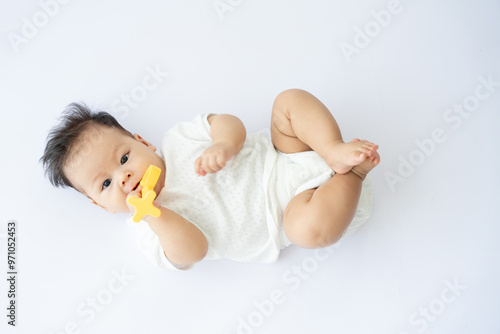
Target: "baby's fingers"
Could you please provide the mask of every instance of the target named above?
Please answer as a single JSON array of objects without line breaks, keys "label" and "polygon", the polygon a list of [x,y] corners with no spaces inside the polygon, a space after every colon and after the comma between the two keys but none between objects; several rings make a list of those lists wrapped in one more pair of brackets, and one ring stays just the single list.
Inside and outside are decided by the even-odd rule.
[{"label": "baby's fingers", "polygon": [[202,155],[195,160],[194,166],[195,172],[198,176],[204,176],[206,175],[206,171],[202,168]]},{"label": "baby's fingers", "polygon": [[223,154],[219,154],[221,155],[218,155],[216,159],[216,163],[219,169],[219,170],[226,166],[226,160]]},{"label": "baby's fingers", "polygon": [[214,173],[215,171],[210,167],[211,165],[210,161],[211,157],[209,156],[203,155],[201,156],[195,160],[195,173],[199,176],[204,176],[208,173]]},{"label": "baby's fingers", "polygon": [[206,172],[211,173],[215,173],[219,170],[221,169],[217,164],[217,159],[215,155],[210,155],[204,159],[202,165],[202,167]]},{"label": "baby's fingers", "polygon": [[131,197],[142,198],[142,192],[141,194],[142,187],[140,184],[137,189],[131,192],[127,195],[126,202],[130,212],[134,213],[136,210],[136,208],[128,202],[129,198]]},{"label": "baby's fingers", "polygon": [[128,196],[136,196],[134,197],[142,198],[142,193],[141,191],[143,187],[141,186],[143,185],[139,185],[136,189],[131,192],[130,192]]}]

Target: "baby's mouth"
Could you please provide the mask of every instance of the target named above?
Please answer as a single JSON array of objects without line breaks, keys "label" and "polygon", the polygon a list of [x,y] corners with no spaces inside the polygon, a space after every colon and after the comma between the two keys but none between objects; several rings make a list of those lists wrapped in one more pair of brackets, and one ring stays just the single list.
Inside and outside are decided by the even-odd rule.
[{"label": "baby's mouth", "polygon": [[134,191],[138,188],[138,187],[140,183],[139,181],[136,186],[131,190]]}]

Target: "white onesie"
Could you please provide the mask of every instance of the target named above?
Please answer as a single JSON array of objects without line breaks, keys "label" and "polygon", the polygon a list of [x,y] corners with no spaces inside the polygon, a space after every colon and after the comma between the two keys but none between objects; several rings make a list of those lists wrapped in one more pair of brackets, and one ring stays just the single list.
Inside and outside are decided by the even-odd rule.
[{"label": "white onesie", "polygon": [[[313,151],[290,154],[281,153],[275,149],[269,136],[263,133],[259,133],[247,136],[243,148],[217,173],[204,176],[197,176],[194,170],[194,162],[212,143],[207,115],[198,115],[190,122],[179,123],[164,134],[161,145],[161,154],[166,166],[165,186],[157,197],[157,201],[163,206],[182,216],[200,229],[208,240],[208,253],[205,259],[227,258],[237,261],[270,263],[277,260],[280,250],[291,244],[283,230],[282,217],[287,204],[297,193],[320,186],[332,176],[333,172],[325,162]],[[138,246],[153,264],[160,268],[177,269],[166,257],[156,235],[145,221],[135,223],[129,218],[129,223],[136,227]],[[369,179],[364,181],[360,200],[355,217],[343,236],[353,232],[356,228],[367,220],[371,211],[371,189]]]}]

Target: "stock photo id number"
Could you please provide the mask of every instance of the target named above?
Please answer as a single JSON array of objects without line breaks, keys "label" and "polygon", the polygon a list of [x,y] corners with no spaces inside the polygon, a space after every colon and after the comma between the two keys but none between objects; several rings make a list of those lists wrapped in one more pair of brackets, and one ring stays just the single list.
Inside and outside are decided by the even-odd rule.
[{"label": "stock photo id number", "polygon": [[8,325],[16,326],[17,314],[17,288],[18,274],[17,270],[18,262],[16,257],[17,245],[17,232],[18,226],[17,221],[13,220],[7,222],[7,270],[6,274],[7,286],[7,302],[6,313]]}]

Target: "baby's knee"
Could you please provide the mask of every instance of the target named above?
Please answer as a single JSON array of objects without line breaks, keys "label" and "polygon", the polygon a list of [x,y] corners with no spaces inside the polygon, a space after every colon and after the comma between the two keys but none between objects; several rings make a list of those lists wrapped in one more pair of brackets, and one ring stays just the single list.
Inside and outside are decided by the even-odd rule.
[{"label": "baby's knee", "polygon": [[315,248],[322,248],[330,246],[337,242],[341,237],[343,233],[343,230],[338,228],[338,225],[332,223],[329,219],[317,217],[311,217],[300,222],[292,229],[287,229],[285,225],[285,232],[292,243],[300,247],[312,249]]},{"label": "baby's knee", "polygon": [[273,111],[280,111],[286,113],[289,111],[289,106],[295,104],[297,100],[302,98],[309,93],[301,89],[297,89],[288,89],[283,91],[277,95],[274,102]]},{"label": "baby's knee", "polygon": [[292,88],[293,89],[289,89],[285,90],[278,94],[277,99],[287,99],[300,97],[304,95],[309,94],[308,92],[302,89]]}]

